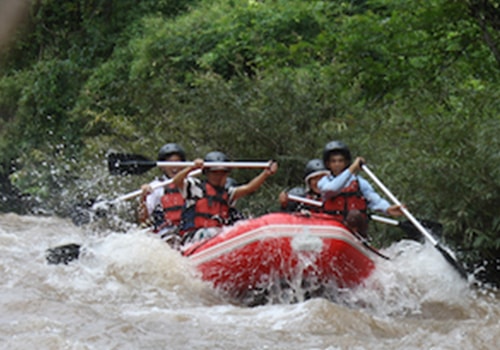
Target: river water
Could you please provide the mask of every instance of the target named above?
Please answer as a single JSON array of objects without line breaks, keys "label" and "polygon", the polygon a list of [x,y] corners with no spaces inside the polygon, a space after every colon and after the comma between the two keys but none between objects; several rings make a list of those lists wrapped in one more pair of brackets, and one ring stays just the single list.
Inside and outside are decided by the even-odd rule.
[{"label": "river water", "polygon": [[[476,287],[460,278],[432,246],[406,241],[396,243],[381,252],[391,257],[390,261],[380,259],[377,270],[362,288],[348,293],[340,304],[318,298],[291,304],[275,304],[249,308],[223,299],[206,283],[201,281],[188,261],[156,238],[132,228],[125,234],[73,226],[71,221],[55,217],[19,216],[15,214],[0,214],[0,272],[1,276],[0,349],[302,349],[497,349],[500,342],[500,300],[497,292]],[[48,265],[45,259],[45,249],[72,242],[84,244],[85,250],[78,260],[65,265]]]}]

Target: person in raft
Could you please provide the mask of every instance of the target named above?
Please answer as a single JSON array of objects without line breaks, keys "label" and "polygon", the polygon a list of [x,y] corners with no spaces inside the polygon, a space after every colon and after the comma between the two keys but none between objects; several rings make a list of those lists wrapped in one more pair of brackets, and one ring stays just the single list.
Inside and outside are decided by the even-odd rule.
[{"label": "person in raft", "polygon": [[318,187],[319,180],[331,173],[325,168],[323,160],[319,159],[310,159],[306,165],[304,171],[303,179],[305,183],[305,188],[300,187],[296,187],[287,192],[281,192],[279,198],[281,209],[286,212],[304,212],[304,211],[317,213],[322,212],[322,207],[312,205],[289,200],[288,195],[289,194],[304,198],[318,201],[322,201],[321,192]]},{"label": "person in raft", "polygon": [[[246,219],[246,217],[236,206],[236,202],[238,201],[233,201],[229,210],[229,215],[228,224],[231,225],[233,224],[237,221]],[[235,179],[231,177],[227,177],[227,179],[225,185],[226,190],[229,190],[229,188],[238,186],[238,183]]]},{"label": "person in raft", "polygon": [[[231,169],[226,167],[204,167],[204,163],[215,162],[229,162],[229,158],[224,153],[217,151],[211,151],[202,159],[195,159],[193,167],[188,167],[180,171],[173,179],[176,186],[180,188],[185,201],[185,206],[182,213],[180,233],[183,244],[193,242],[216,235],[222,227],[229,224],[230,214],[230,209],[238,199],[250,194],[257,190],[265,181],[268,177],[276,173],[278,165],[275,161],[271,162],[269,167],[265,169],[248,183],[242,185],[225,187]],[[187,176],[189,172],[202,168],[205,180]]]},{"label": "person in raft", "polygon": [[[154,226],[154,232],[159,234],[161,238],[172,245],[176,245],[181,218],[182,209],[184,205],[184,199],[179,189],[173,182],[165,187],[159,187],[153,190],[154,185],[160,182],[171,179],[183,168],[181,167],[160,167],[163,175],[149,183],[141,186],[142,192],[139,203],[138,218],[139,223],[146,226]],[[186,154],[183,148],[179,145],[175,143],[167,143],[161,147],[158,153],[157,161],[186,161]]]},{"label": "person in raft", "polygon": [[358,157],[351,163],[351,154],[347,145],[341,141],[331,141],[325,145],[323,153],[323,160],[326,167],[330,172],[330,175],[323,177],[318,183],[318,187],[321,193],[323,200],[323,212],[333,215],[335,219],[341,222],[353,232],[367,238],[368,217],[367,210],[375,211],[394,216],[403,216],[400,205],[392,205],[385,199],[380,196],[373,188],[370,183],[363,178],[358,174],[362,165],[365,161],[362,157]]}]

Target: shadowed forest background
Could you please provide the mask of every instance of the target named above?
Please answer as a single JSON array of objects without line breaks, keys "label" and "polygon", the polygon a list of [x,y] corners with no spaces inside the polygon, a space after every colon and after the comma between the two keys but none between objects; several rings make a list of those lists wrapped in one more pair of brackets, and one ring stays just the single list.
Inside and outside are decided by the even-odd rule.
[{"label": "shadowed forest background", "polygon": [[[101,196],[111,197],[134,190],[158,174],[154,169],[144,176],[128,177],[109,176],[106,169],[106,155],[111,151],[141,154],[155,160],[158,148],[166,142],[177,142],[186,149],[191,160],[213,150],[221,150],[235,160],[278,160],[281,169],[255,194],[237,204],[248,216],[278,210],[277,196],[281,190],[302,184],[302,170],[308,159],[320,157],[324,144],[337,138],[350,145],[353,156],[363,155],[374,171],[416,216],[444,224],[443,241],[455,250],[471,270],[488,261],[482,276],[497,284],[500,247],[500,25],[500,3],[492,0],[377,0],[329,1],[277,0],[273,1],[237,0],[83,0],[77,1],[45,0],[18,2],[7,0],[2,4],[3,15],[13,3],[22,4],[12,17],[16,24],[0,33],[0,210],[67,216],[76,203]],[[399,237],[395,230],[375,223],[370,226],[378,243],[387,244]],[[242,184],[256,175],[255,170],[239,170],[230,175]]]}]

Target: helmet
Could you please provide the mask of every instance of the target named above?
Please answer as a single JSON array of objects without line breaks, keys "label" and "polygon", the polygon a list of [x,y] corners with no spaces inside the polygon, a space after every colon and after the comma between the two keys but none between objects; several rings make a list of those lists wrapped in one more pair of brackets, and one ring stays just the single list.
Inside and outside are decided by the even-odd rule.
[{"label": "helmet", "polygon": [[349,149],[347,145],[341,141],[332,141],[328,143],[327,143],[323,151],[323,162],[326,164],[328,161],[331,154],[335,152],[343,155],[346,159],[349,164],[351,161],[351,154]]},{"label": "helmet", "polygon": [[321,159],[313,159],[309,160],[305,167],[304,172],[304,177],[303,175],[304,180],[313,176],[320,173],[328,173],[328,170],[325,168],[324,163]]},{"label": "helmet", "polygon": [[325,168],[324,163],[321,159],[312,159],[306,164],[304,172],[304,177],[303,177],[306,184],[306,187],[309,188],[309,179],[315,176],[320,175],[328,175],[330,172]]},{"label": "helmet", "polygon": [[306,194],[306,190],[302,187],[295,187],[291,189],[286,193],[293,195],[300,197],[304,197]]},{"label": "helmet", "polygon": [[[204,162],[226,162],[230,161],[228,157],[223,153],[218,151],[213,151],[211,152],[210,152],[205,155]],[[226,167],[211,167],[210,170],[222,170],[229,171],[230,169]],[[202,170],[205,173],[207,169],[206,168]]]},{"label": "helmet", "polygon": [[206,154],[204,160],[206,162],[227,162],[230,160],[229,159],[224,153],[217,151],[213,151]]},{"label": "helmet", "polygon": [[170,156],[174,154],[178,154],[182,161],[186,161],[186,155],[184,149],[179,145],[175,143],[167,143],[161,147],[158,153],[158,161],[162,161],[166,159]]}]

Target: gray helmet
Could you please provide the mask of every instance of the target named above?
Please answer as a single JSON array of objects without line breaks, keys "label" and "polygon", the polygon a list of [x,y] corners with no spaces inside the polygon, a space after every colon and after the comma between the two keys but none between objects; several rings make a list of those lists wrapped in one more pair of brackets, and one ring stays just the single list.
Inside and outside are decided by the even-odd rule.
[{"label": "gray helmet", "polygon": [[172,155],[175,154],[179,155],[182,161],[186,161],[186,155],[184,149],[179,145],[175,143],[167,143],[161,147],[158,153],[158,161],[163,161],[165,160]]},{"label": "gray helmet", "polygon": [[306,190],[302,187],[295,187],[291,189],[287,192],[287,193],[291,195],[299,196],[300,197],[304,197],[306,194]]},{"label": "gray helmet", "polygon": [[331,154],[334,153],[342,154],[346,159],[349,164],[350,164],[351,160],[351,154],[349,149],[347,145],[341,141],[331,141],[325,145],[325,147],[323,151],[323,162],[326,164],[329,160]]},{"label": "gray helmet", "polygon": [[304,181],[306,186],[306,190],[309,191],[310,187],[309,180],[313,177],[321,175],[325,176],[329,174],[331,172],[325,168],[324,163],[321,159],[311,159],[306,165],[304,172]]},{"label": "gray helmet", "polygon": [[305,167],[304,172],[304,177],[303,175],[304,180],[305,180],[313,175],[313,174],[322,172],[324,173],[328,173],[328,170],[325,168],[324,163],[321,159],[315,158],[317,159],[313,159],[309,160]]},{"label": "gray helmet", "polygon": [[[231,160],[223,153],[218,151],[213,151],[211,152],[210,152],[205,155],[204,162],[227,162]],[[230,171],[230,168],[224,167],[210,167],[209,169],[213,171],[217,170],[221,170]],[[207,168],[204,168],[202,173],[206,173]]]}]

